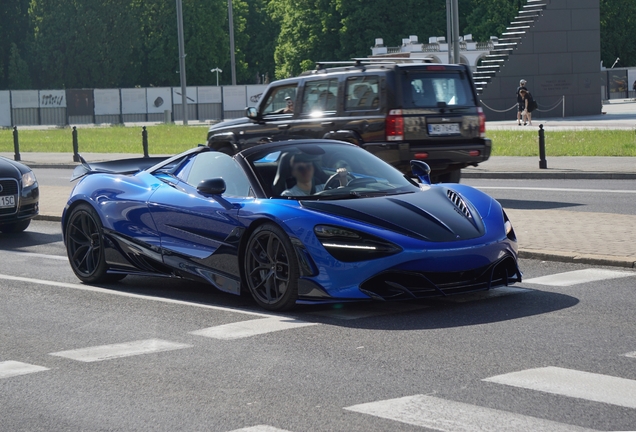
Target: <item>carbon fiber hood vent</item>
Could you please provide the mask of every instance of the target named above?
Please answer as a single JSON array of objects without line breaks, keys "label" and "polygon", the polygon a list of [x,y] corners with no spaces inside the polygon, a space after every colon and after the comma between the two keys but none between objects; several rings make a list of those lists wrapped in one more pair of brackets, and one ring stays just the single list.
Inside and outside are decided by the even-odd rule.
[{"label": "carbon fiber hood vent", "polygon": [[468,207],[461,197],[454,191],[448,188],[447,193],[448,197],[455,206],[465,217],[469,219],[473,219],[472,215]]}]

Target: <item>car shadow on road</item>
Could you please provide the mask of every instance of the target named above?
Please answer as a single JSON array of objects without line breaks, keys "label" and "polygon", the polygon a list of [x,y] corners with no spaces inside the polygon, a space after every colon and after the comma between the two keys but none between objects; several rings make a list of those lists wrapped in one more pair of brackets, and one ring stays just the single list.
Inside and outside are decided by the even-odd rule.
[{"label": "car shadow on road", "polygon": [[8,251],[23,251],[25,247],[31,247],[41,245],[54,243],[63,241],[63,237],[61,233],[44,233],[32,231],[25,231],[20,233],[0,233],[0,244],[2,249]]},{"label": "car shadow on road", "polygon": [[226,308],[238,313],[242,312],[285,317],[305,321],[352,328],[402,331],[409,330],[435,329],[470,326],[506,321],[549,313],[573,307],[579,303],[579,299],[571,296],[558,293],[525,288],[505,287],[468,294],[403,302],[387,302],[369,301],[323,304],[300,304],[290,311],[279,313],[267,311],[259,307],[247,293],[240,296],[221,292],[206,284],[189,282],[177,279],[155,278],[130,276],[118,283],[100,285],[101,287],[117,291],[200,304],[217,308]]},{"label": "car shadow on road", "polygon": [[515,200],[516,199],[498,199],[497,201],[506,209],[529,210],[544,210],[564,208],[583,206],[584,204],[573,203],[565,202],[543,201]]}]

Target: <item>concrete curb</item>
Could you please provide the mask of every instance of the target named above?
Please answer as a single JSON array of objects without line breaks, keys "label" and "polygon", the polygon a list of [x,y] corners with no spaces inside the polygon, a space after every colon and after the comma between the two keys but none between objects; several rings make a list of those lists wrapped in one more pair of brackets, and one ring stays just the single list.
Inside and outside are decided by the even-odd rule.
[{"label": "concrete curb", "polygon": [[628,257],[601,255],[578,254],[559,251],[551,251],[524,249],[519,249],[519,258],[572,263],[588,264],[593,265],[618,267],[629,268],[636,268],[636,263],[633,257]]},{"label": "concrete curb", "polygon": [[631,180],[636,179],[636,173],[595,172],[509,172],[470,172],[462,171],[461,178],[468,179],[572,179],[579,180],[583,179],[600,180]]}]

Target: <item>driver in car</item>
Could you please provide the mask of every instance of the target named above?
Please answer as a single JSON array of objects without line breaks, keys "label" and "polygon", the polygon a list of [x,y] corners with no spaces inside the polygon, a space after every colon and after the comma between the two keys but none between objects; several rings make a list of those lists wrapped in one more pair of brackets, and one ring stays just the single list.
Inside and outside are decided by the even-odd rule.
[{"label": "driver in car", "polygon": [[[305,196],[312,195],[325,189],[325,184],[315,184],[314,171],[315,169],[313,159],[302,154],[292,156],[290,162],[292,175],[296,180],[296,185],[282,192],[280,196]],[[336,172],[341,187],[347,185],[347,176],[348,172],[346,168],[338,168]]]}]

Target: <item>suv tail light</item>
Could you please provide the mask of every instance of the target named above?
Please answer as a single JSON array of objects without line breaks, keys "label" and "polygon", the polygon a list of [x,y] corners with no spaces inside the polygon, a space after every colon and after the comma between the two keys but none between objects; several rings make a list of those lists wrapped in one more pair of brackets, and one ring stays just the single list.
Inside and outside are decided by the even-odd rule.
[{"label": "suv tail light", "polygon": [[481,107],[478,107],[479,125],[480,138],[484,138],[485,137],[486,127],[486,117]]},{"label": "suv tail light", "polygon": [[385,128],[386,132],[386,137],[387,141],[404,141],[404,120],[401,109],[395,109],[390,111],[386,118]]}]

